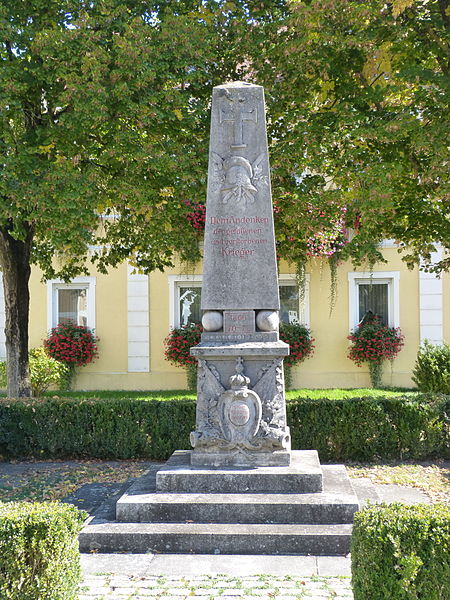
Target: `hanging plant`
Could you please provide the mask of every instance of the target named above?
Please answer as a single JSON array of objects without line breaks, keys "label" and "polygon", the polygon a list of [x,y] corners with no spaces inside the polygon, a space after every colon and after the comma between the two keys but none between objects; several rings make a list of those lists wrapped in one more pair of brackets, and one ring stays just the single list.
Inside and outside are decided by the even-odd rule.
[{"label": "hanging plant", "polygon": [[292,367],[302,362],[313,354],[314,350],[314,339],[309,328],[297,322],[291,323],[282,322],[280,325],[280,339],[290,345],[290,354],[284,360],[285,381],[287,390],[291,387],[292,379]]},{"label": "hanging plant", "polygon": [[[304,285],[306,260],[313,258],[327,259],[330,270],[330,312],[334,307],[337,295],[337,268],[341,260],[342,251],[349,244],[349,233],[346,225],[347,217],[347,207],[341,205],[334,197],[327,197],[327,201],[320,206],[316,205],[311,201],[302,204],[298,198],[289,204],[289,199],[282,198],[274,203],[274,218],[278,233],[277,246],[278,257],[283,258],[296,266],[297,279]],[[292,203],[296,211],[296,217],[290,214],[293,208]]]},{"label": "hanging plant", "polygon": [[43,343],[48,355],[67,366],[68,370],[66,385],[66,390],[71,388],[76,366],[83,366],[95,360],[98,355],[98,340],[92,329],[70,322],[59,324],[52,329],[48,337]]},{"label": "hanging plant", "polygon": [[199,344],[201,339],[201,334],[204,328],[199,324],[190,324],[186,326],[172,329],[166,337],[164,341],[165,351],[164,350],[165,357],[168,361],[177,366],[181,366],[185,368],[187,373],[187,377],[188,389],[192,390],[196,390],[197,363],[196,359],[190,355],[190,348]]},{"label": "hanging plant", "polygon": [[393,360],[400,351],[404,344],[404,337],[399,328],[392,328],[382,324],[377,316],[370,317],[361,322],[357,327],[348,337],[352,344],[349,350],[348,357],[358,366],[368,363],[370,376],[372,387],[377,388],[381,386],[382,376],[382,365],[385,360]]},{"label": "hanging plant", "polygon": [[204,202],[194,202],[191,200],[184,200],[184,204],[190,209],[186,216],[187,219],[198,235],[201,236],[204,234],[206,214],[206,207]]}]

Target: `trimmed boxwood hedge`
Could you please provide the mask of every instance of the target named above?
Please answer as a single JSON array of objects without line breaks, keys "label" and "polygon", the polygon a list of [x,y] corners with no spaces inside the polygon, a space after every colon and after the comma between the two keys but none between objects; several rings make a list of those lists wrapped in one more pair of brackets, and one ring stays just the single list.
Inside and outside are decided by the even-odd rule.
[{"label": "trimmed boxwood hedge", "polygon": [[70,505],[55,503],[14,503],[0,503],[0,599],[5,600],[75,600],[77,596],[77,589],[81,579],[80,559],[78,547],[78,534],[87,515]]},{"label": "trimmed boxwood hedge", "polygon": [[436,395],[418,395],[416,396],[344,399],[340,400],[318,399],[320,400],[300,399],[287,403],[288,417],[292,438],[292,447],[298,449],[317,449],[322,461],[346,460],[369,461],[375,459],[421,459],[435,457],[450,458],[450,396]]},{"label": "trimmed boxwood hedge", "polygon": [[355,514],[352,538],[351,556],[352,564],[352,585],[355,600],[448,600],[450,596],[450,507],[442,504],[409,506],[401,504],[371,506]]},{"label": "trimmed boxwood hedge", "polygon": [[[29,457],[44,458],[84,457],[110,459],[146,458],[165,460],[175,449],[189,449],[189,435],[195,425],[195,401],[191,399],[157,400],[145,400],[137,398],[60,398],[0,400],[0,454],[4,459]],[[322,461],[403,458],[421,459],[435,457],[450,458],[449,433],[450,396],[419,396],[389,398],[356,398],[337,400],[300,398],[287,402],[288,421],[291,431],[293,449],[317,449]]]}]

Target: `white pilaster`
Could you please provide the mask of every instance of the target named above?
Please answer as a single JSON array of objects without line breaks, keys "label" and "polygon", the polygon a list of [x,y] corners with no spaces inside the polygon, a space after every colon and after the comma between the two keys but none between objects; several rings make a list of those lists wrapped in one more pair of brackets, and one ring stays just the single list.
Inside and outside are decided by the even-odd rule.
[{"label": "white pilaster", "polygon": [[[443,286],[442,279],[437,277],[435,273],[428,273],[421,271],[419,273],[419,287],[420,327],[420,339],[421,345],[426,339],[437,346],[443,344]],[[436,262],[442,258],[442,249],[440,249],[432,255],[431,262]]]},{"label": "white pilaster", "polygon": [[147,275],[137,274],[132,274],[133,268],[128,265],[127,288],[127,307],[128,329],[128,372],[149,372],[150,359],[149,348],[149,283]]}]

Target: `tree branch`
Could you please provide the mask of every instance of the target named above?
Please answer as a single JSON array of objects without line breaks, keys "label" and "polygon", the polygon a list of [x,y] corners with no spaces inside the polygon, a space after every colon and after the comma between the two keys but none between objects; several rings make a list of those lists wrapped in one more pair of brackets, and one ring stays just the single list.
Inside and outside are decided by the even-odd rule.
[{"label": "tree branch", "polygon": [[444,24],[447,29],[450,27],[450,15],[448,12],[449,4],[448,0],[438,0],[439,10]]},{"label": "tree branch", "polygon": [[14,60],[14,54],[12,50],[11,43],[8,41],[3,42],[5,43],[6,49],[10,60]]}]

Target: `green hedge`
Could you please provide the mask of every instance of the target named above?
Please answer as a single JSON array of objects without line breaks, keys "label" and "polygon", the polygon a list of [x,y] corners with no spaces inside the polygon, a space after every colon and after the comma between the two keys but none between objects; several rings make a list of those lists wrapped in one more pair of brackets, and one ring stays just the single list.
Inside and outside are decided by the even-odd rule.
[{"label": "green hedge", "polygon": [[0,503],[0,599],[5,600],[75,600],[77,596],[77,589],[81,576],[78,542],[78,535],[86,515],[72,506],[55,503],[20,503]]},{"label": "green hedge", "polygon": [[355,515],[351,550],[353,591],[355,600],[448,600],[450,596],[450,507],[446,505],[424,505],[408,506],[399,504],[370,506]]},{"label": "green hedge", "polygon": [[189,435],[195,420],[195,402],[187,400],[165,401],[144,401],[132,398],[95,399],[50,398],[38,400],[32,399],[0,400],[0,454],[6,458],[19,457],[40,457],[44,458],[61,457],[119,458],[124,459],[142,457],[165,460],[176,448],[189,448]]},{"label": "green hedge", "polygon": [[317,449],[322,461],[347,460],[369,461],[377,458],[388,459],[424,459],[438,456],[444,458],[450,457],[449,434],[450,396],[416,395],[415,397],[361,398],[336,400],[324,399],[303,399],[293,400],[287,404],[288,420],[291,430],[293,448],[302,449]]},{"label": "green hedge", "polygon": [[[0,400],[0,454],[4,459],[30,457],[41,458],[64,457],[117,458],[139,458],[166,459],[175,449],[189,449],[189,434],[195,427],[195,402],[190,399],[162,400],[147,400],[126,398],[94,399],[60,398]],[[449,432],[450,396],[409,396],[402,398],[359,398],[338,400],[301,398],[287,402],[288,419],[294,449],[317,449],[322,460],[370,460],[378,458],[407,458],[450,457]]]}]

